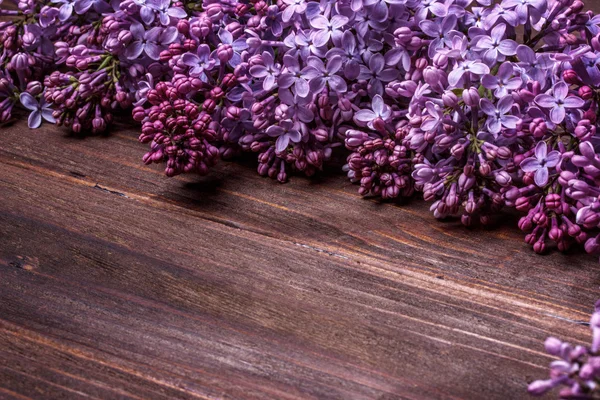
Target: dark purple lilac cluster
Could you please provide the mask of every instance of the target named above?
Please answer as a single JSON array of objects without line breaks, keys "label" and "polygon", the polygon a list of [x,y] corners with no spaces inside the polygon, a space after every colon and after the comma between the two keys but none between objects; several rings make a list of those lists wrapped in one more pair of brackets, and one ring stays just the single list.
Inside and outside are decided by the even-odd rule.
[{"label": "dark purple lilac cluster", "polygon": [[140,141],[151,146],[144,158],[145,163],[164,163],[167,176],[188,172],[206,173],[220,158],[229,159],[245,151],[258,154],[258,172],[284,182],[294,170],[310,176],[320,170],[335,150],[344,147],[350,151],[345,168],[351,180],[360,184],[359,193],[392,199],[422,192],[436,218],[458,215],[465,225],[489,223],[492,215],[507,206],[525,214],[518,223],[535,251],[543,253],[550,244],[563,251],[576,242],[592,253],[600,253],[600,162],[597,131],[600,94],[600,17],[586,10],[580,0],[305,0],[206,0],[188,3],[166,0],[75,0],[27,1],[0,12],[0,103],[0,120],[7,121],[16,103],[31,111],[28,125],[38,127],[43,119],[70,127],[75,132],[104,132],[117,110],[133,108],[133,118],[143,126]]},{"label": "dark purple lilac cluster", "polygon": [[545,349],[549,354],[559,359],[550,363],[550,379],[533,381],[528,388],[529,393],[535,396],[540,396],[557,387],[563,387],[559,394],[560,399],[592,400],[600,398],[600,299],[595,306],[595,311],[590,318],[590,327],[592,331],[592,342],[590,346],[573,345],[554,337],[547,338],[545,342]]}]

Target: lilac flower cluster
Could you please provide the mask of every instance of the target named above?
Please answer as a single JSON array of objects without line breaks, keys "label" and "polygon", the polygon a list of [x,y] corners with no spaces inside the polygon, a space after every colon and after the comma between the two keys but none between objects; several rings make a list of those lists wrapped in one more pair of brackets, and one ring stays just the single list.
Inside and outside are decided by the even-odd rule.
[{"label": "lilac flower cluster", "polygon": [[[140,91],[149,84],[147,79],[161,80],[166,69],[159,61],[160,51],[179,38],[175,25],[180,17],[188,17],[181,3],[162,0],[145,1],[63,0],[44,1],[22,0],[0,12],[7,19],[0,23],[0,77],[1,121],[9,120],[15,103],[30,111],[29,124],[30,128],[38,128],[43,120],[69,127],[75,132],[103,132],[112,123],[114,111],[130,109]],[[11,1],[2,4],[10,6]]]},{"label": "lilac flower cluster", "polygon": [[585,10],[581,0],[362,0],[206,0],[188,3],[166,0],[63,0],[43,1],[21,0],[11,9],[1,9],[0,36],[0,122],[8,120],[15,104],[30,110],[29,125],[36,128],[45,120],[70,127],[74,132],[103,132],[120,109],[133,109],[133,118],[143,126],[140,141],[150,145],[143,162],[164,164],[168,177],[187,172],[206,173],[220,158],[229,159],[243,152],[257,152],[259,173],[284,182],[293,171],[313,176],[343,146],[350,151],[345,169],[361,194],[393,199],[422,192],[436,218],[458,215],[465,225],[490,223],[493,214],[508,206],[525,214],[518,223],[535,251],[544,252],[550,245],[562,250],[579,243],[590,253],[600,253],[600,165],[597,130],[600,93],[600,18]]},{"label": "lilac flower cluster", "polygon": [[533,381],[528,388],[529,393],[535,396],[540,396],[557,387],[563,387],[559,394],[560,399],[571,399],[592,400],[600,397],[600,300],[595,304],[595,311],[590,318],[590,326],[592,333],[592,342],[590,346],[573,345],[554,337],[547,338],[545,342],[545,349],[549,354],[559,359],[550,363],[550,379]]}]

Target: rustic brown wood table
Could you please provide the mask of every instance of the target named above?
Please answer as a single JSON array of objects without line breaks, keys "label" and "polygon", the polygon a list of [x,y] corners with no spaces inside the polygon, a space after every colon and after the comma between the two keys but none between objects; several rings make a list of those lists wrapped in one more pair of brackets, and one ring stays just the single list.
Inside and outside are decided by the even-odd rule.
[{"label": "rustic brown wood table", "polygon": [[526,398],[526,383],[546,376],[550,358],[543,351],[543,339],[552,333],[576,343],[589,342],[589,328],[584,325],[598,295],[600,265],[595,257],[582,254],[535,256],[516,228],[516,217],[506,217],[491,229],[466,229],[458,221],[436,222],[421,200],[399,205],[362,199],[339,172],[325,173],[313,180],[295,176],[287,186],[259,177],[250,165],[222,162],[208,177],[188,176],[168,180],[157,166],[145,166],[139,161],[146,147],[137,143],[135,129],[117,129],[108,137],[75,138],[52,126],[30,131],[23,122],[0,131],[0,398],[121,398],[392,399],[505,399]]}]

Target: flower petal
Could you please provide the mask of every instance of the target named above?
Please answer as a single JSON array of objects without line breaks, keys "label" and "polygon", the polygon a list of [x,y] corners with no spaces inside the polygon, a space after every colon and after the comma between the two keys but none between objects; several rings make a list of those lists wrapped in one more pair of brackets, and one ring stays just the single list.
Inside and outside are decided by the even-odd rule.
[{"label": "flower petal", "polygon": [[39,104],[38,102],[30,93],[26,92],[22,92],[20,95],[20,101],[23,106],[27,109],[33,111],[35,111],[39,109]]},{"label": "flower petal", "polygon": [[42,115],[40,110],[36,110],[31,112],[28,118],[28,124],[29,128],[34,129],[35,129],[39,128],[42,122]]},{"label": "flower petal", "polygon": [[548,169],[545,167],[543,167],[538,169],[535,173],[534,180],[536,184],[540,187],[542,187],[546,185],[548,181]]},{"label": "flower petal", "polygon": [[528,157],[521,162],[520,167],[524,172],[533,172],[540,168],[541,166],[540,162],[534,157]]},{"label": "flower petal", "polygon": [[550,118],[553,123],[558,124],[562,122],[564,120],[566,113],[565,107],[561,106],[562,105],[558,105],[554,107],[553,107],[550,112]]}]

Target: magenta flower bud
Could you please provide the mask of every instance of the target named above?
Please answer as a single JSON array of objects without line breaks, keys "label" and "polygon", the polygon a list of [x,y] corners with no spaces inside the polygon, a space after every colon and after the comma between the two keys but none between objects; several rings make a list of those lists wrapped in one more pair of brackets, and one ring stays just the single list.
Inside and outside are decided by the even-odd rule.
[{"label": "magenta flower bud", "polygon": [[461,216],[461,223],[465,226],[471,226],[472,224],[472,218],[470,214],[469,214],[466,213]]},{"label": "magenta flower bud", "polygon": [[26,32],[22,37],[23,45],[26,47],[34,46],[35,45],[37,41],[37,37],[31,32]]},{"label": "magenta flower bud", "polygon": [[21,71],[27,69],[29,66],[29,59],[26,54],[22,53],[17,53],[12,57],[11,62],[12,68],[17,71]]},{"label": "magenta flower bud", "polygon": [[578,93],[580,97],[584,100],[588,100],[592,98],[593,96],[593,90],[588,86],[582,86],[581,88],[580,86]]},{"label": "magenta flower bud", "polygon": [[585,243],[584,247],[587,253],[594,254],[594,253],[598,253],[600,250],[600,245],[598,242],[598,237],[592,237],[594,238],[589,238]]},{"label": "magenta flower bud", "polygon": [[465,148],[466,147],[458,143],[454,145],[453,145],[451,149],[450,150],[452,156],[457,159],[461,159],[464,154]]},{"label": "magenta flower bud", "polygon": [[515,202],[515,208],[520,211],[527,211],[531,208],[529,200],[527,197],[519,197]]},{"label": "magenta flower bud", "polygon": [[382,133],[385,133],[386,131],[385,122],[382,118],[378,117],[372,122],[372,124],[375,129],[376,130]]},{"label": "magenta flower bud", "polygon": [[234,51],[233,50],[232,46],[228,44],[221,44],[217,49],[217,56],[220,61],[224,63],[228,62],[233,56]]},{"label": "magenta flower bud", "polygon": [[584,142],[588,140],[595,135],[596,129],[595,125],[592,125],[591,121],[586,119],[581,119],[583,120],[578,121],[577,125],[574,131],[575,136]]},{"label": "magenta flower bud", "polygon": [[526,216],[519,218],[518,225],[519,229],[520,229],[525,232],[529,231],[533,228],[533,224],[531,218],[527,216]]},{"label": "magenta flower bud", "polygon": [[222,7],[220,3],[212,3],[207,5],[203,8],[211,22],[216,22],[220,21],[223,17],[223,12]]},{"label": "magenta flower bud", "polygon": [[463,100],[467,106],[472,107],[477,107],[479,106],[480,98],[478,91],[474,88],[472,87],[467,89],[463,90],[462,96]]},{"label": "magenta flower bud", "polygon": [[408,27],[400,27],[394,31],[394,36],[397,42],[404,45],[410,43],[414,35],[414,32]]},{"label": "magenta flower bud", "polygon": [[539,240],[535,242],[533,246],[533,250],[538,254],[542,254],[544,253],[546,249],[546,245],[542,235]]},{"label": "magenta flower bud", "polygon": [[327,130],[322,128],[318,128],[311,131],[311,132],[317,141],[324,142],[325,142],[329,140],[329,135]]},{"label": "magenta flower bud", "polygon": [[178,32],[182,33],[182,34],[186,35],[189,33],[190,29],[190,24],[189,20],[185,19],[180,19],[177,23],[177,28]]},{"label": "magenta flower bud", "polygon": [[433,64],[437,67],[443,69],[447,68],[448,63],[448,59],[447,55],[439,53],[436,52],[436,53],[433,58]]},{"label": "magenta flower bud", "polygon": [[422,57],[418,59],[417,59],[415,63],[415,67],[420,70],[421,70],[425,69],[428,65],[427,59]]},{"label": "magenta flower bud", "polygon": [[483,176],[488,176],[491,172],[491,168],[490,163],[486,162],[484,162],[480,164],[479,169],[479,173]]},{"label": "magenta flower bud", "polygon": [[530,132],[532,133],[534,137],[538,139],[543,137],[546,134],[547,130],[547,126],[543,118],[536,118],[530,123],[529,128]]},{"label": "magenta flower bud", "polygon": [[501,171],[496,174],[495,179],[497,183],[501,186],[508,186],[511,184],[512,180],[511,176],[505,171]]},{"label": "magenta flower bud", "polygon": [[570,85],[582,83],[578,75],[574,70],[570,69],[571,70],[567,70],[563,71],[562,76],[564,81]]},{"label": "magenta flower bud", "polygon": [[442,99],[444,106],[454,108],[458,103],[458,98],[456,94],[454,92],[450,91],[445,91],[442,95]]},{"label": "magenta flower bud", "polygon": [[27,84],[26,91],[33,96],[37,96],[38,94],[42,93],[43,89],[43,86],[41,82],[37,81],[32,81]]}]

